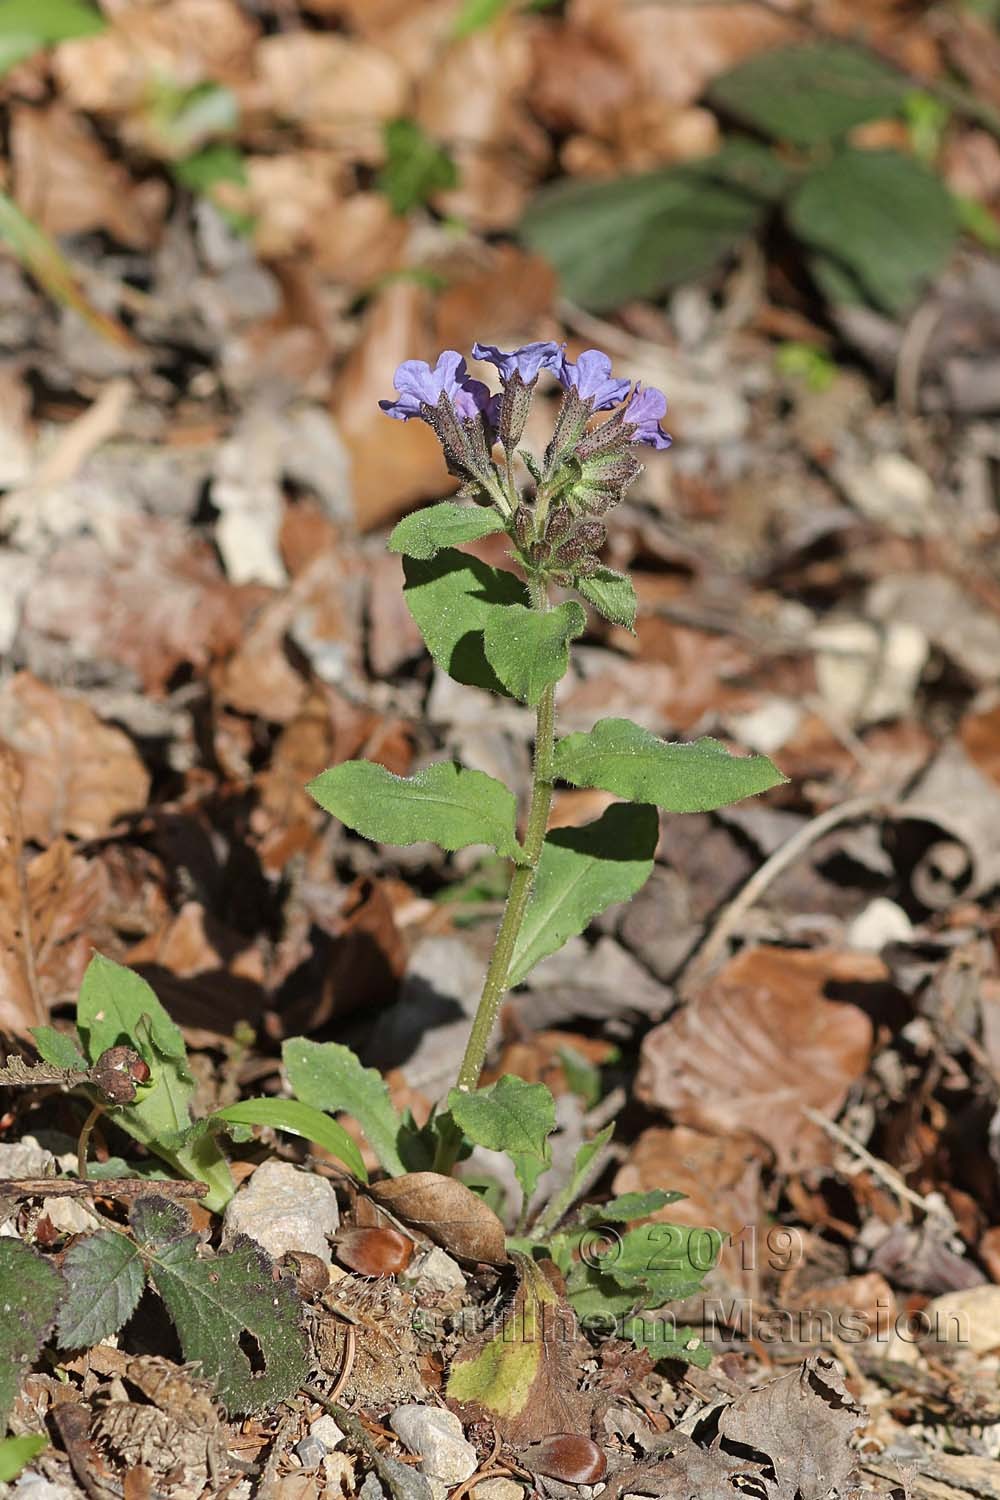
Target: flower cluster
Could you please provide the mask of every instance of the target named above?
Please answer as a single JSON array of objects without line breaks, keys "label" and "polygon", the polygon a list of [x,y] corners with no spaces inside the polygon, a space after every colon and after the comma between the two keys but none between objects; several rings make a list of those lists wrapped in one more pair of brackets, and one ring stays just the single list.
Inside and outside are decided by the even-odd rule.
[{"label": "flower cluster", "polygon": [[[660,424],[668,405],[662,392],[612,375],[611,359],[598,349],[585,350],[574,362],[566,358],[564,345],[541,340],[510,351],[479,343],[473,344],[472,356],[496,367],[502,388],[496,394],[468,373],[465,359],[456,351],[444,350],[433,367],[416,359],[400,365],[395,374],[396,400],[378,403],[389,416],[399,420],[420,419],[430,424],[440,439],[449,471],[463,480],[462,493],[499,510],[528,570],[565,584],[594,574],[606,530],[597,519],[617,504],[641,470],[635,448],[667,449],[672,441]],[[541,463],[519,446],[540,372],[550,371],[564,391],[551,438]],[[517,452],[534,480],[534,493],[522,498],[514,487],[511,464]],[[506,461],[496,464],[491,453],[499,440]],[[612,416],[597,424],[591,418],[615,408]]]}]

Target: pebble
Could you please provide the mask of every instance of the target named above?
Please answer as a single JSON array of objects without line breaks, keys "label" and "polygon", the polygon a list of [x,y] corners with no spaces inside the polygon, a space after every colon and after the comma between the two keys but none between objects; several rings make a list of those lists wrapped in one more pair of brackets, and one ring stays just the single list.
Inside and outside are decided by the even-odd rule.
[{"label": "pebble", "polygon": [[320,1439],[311,1434],[295,1444],[293,1451],[304,1469],[316,1469],[321,1465],[326,1454],[326,1447]]},{"label": "pebble", "polygon": [[325,1413],[310,1424],[310,1436],[320,1441],[328,1452],[336,1449],[345,1438],[345,1434],[331,1415]]},{"label": "pebble", "polygon": [[421,1458],[421,1470],[428,1479],[440,1481],[449,1487],[463,1482],[475,1472],[478,1462],[476,1450],[464,1437],[462,1425],[457,1416],[447,1410],[414,1404],[398,1406],[389,1416],[389,1424],[407,1448]]},{"label": "pebble", "polygon": [[907,942],[913,935],[913,925],[905,911],[886,897],[876,897],[848,925],[845,936],[848,947],[862,951],[879,952],[890,942]]},{"label": "pebble", "polygon": [[229,1245],[240,1232],[246,1234],[276,1259],[288,1251],[300,1251],[315,1255],[329,1267],[333,1262],[327,1238],[335,1233],[339,1225],[339,1212],[334,1189],[328,1181],[283,1162],[269,1161],[259,1166],[247,1183],[230,1202],[225,1211],[223,1245]]},{"label": "pebble", "polygon": [[525,1492],[522,1485],[511,1479],[501,1476],[490,1478],[482,1480],[473,1487],[470,1493],[470,1500],[523,1500]]},{"label": "pebble", "polygon": [[406,1272],[406,1281],[410,1283],[421,1281],[440,1292],[464,1291],[466,1284],[465,1277],[457,1262],[440,1247],[434,1246],[413,1261]]}]

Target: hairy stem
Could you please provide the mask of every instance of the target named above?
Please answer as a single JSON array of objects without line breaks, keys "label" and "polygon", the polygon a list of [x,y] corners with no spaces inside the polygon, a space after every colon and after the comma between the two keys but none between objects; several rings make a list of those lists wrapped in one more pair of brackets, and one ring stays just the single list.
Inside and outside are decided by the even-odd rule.
[{"label": "hairy stem", "polygon": [[[545,689],[538,705],[530,803],[523,845],[526,859],[513,872],[502,920],[498,929],[481,996],[456,1084],[459,1091],[470,1092],[477,1087],[502,999],[507,990],[511,961],[530,898],[535,875],[542,851],[553,793],[553,762],[555,727],[554,685]],[[437,1171],[448,1171],[455,1160],[460,1139],[455,1132],[443,1134],[435,1164]],[[532,607],[545,611],[549,606],[544,582],[533,580],[530,585]]]}]

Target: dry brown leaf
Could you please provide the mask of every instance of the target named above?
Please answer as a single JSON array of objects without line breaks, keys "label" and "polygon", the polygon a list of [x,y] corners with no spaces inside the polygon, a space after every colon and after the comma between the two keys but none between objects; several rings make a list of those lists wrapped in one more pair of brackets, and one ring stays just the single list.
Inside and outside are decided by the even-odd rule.
[{"label": "dry brown leaf", "polygon": [[145,808],[151,780],[131,740],[120,730],[102,722],[84,701],[64,695],[24,671],[0,687],[0,740],[14,752],[23,780],[21,811],[24,838],[45,846],[64,833],[87,839],[97,838],[107,833],[121,815]]},{"label": "dry brown leaf", "polygon": [[[526,341],[528,337],[543,337],[538,324],[552,315],[557,286],[556,275],[547,261],[514,245],[504,244],[490,247],[482,246],[474,262],[453,270],[449,264],[449,284],[437,299],[434,311],[437,345],[442,348],[468,349],[476,340],[504,347]],[[491,369],[483,373],[495,374]]]},{"label": "dry brown leaf", "polygon": [[750,1133],[770,1144],[783,1170],[798,1170],[830,1159],[831,1144],[826,1134],[803,1114],[805,1107],[833,1118],[839,1110],[852,1083],[866,1071],[874,1030],[867,1014],[851,1002],[826,998],[824,990],[885,983],[889,972],[874,955],[828,950],[801,951],[762,946],[748,949],[730,961],[692,1002],[653,1030],[644,1039],[636,1091],[643,1102],[670,1111],[678,1122],[719,1134]]},{"label": "dry brown leaf", "polygon": [[397,62],[380,48],[346,35],[296,30],[265,37],[254,51],[255,80],[243,97],[250,107],[298,126],[307,138],[332,147],[351,160],[377,165],[383,158],[382,124],[406,112],[406,80]]},{"label": "dry brown leaf", "polygon": [[136,671],[148,692],[160,693],[181,663],[203,668],[215,657],[228,653],[241,638],[248,614],[270,592],[258,585],[231,586],[222,576],[212,548],[192,538],[188,529],[170,520],[136,515],[123,519],[112,551],[90,536],[68,541],[51,553],[44,575],[25,601],[25,623],[39,632],[72,642],[79,657],[118,662]]},{"label": "dry brown leaf", "polygon": [[122,243],[136,249],[150,249],[158,240],[169,193],[165,183],[152,179],[140,183],[108,155],[84,119],[59,102],[44,108],[16,106],[11,113],[10,146],[14,171],[14,192],[20,209],[51,235],[77,234],[102,229]]},{"label": "dry brown leaf", "polygon": [[328,218],[331,204],[341,197],[345,186],[343,170],[335,154],[313,150],[250,156],[246,163],[248,182],[246,209],[254,218],[253,238],[256,251],[263,259],[276,259],[314,248],[318,244],[317,226]]},{"label": "dry brown leaf", "polygon": [[685,1193],[685,1198],[655,1213],[653,1219],[698,1227],[711,1223],[726,1233],[737,1234],[744,1226],[757,1224],[761,1216],[760,1184],[761,1146],[751,1136],[713,1135],[681,1126],[671,1128],[651,1127],[642,1132],[613,1181],[614,1193],[642,1192],[657,1188]]},{"label": "dry brown leaf", "polygon": [[0,1029],[19,1034],[47,1021],[47,1011],[42,1002],[35,965],[32,894],[29,887],[20,811],[22,784],[21,772],[13,752],[0,745]]},{"label": "dry brown leaf", "polygon": [[1000,705],[990,710],[966,715],[959,726],[959,736],[968,757],[982,775],[1000,786]]},{"label": "dry brown leaf", "polygon": [[371,1185],[367,1191],[379,1203],[405,1224],[421,1231],[437,1244],[459,1259],[496,1265],[505,1264],[508,1259],[503,1225],[497,1216],[480,1197],[459,1180],[428,1171],[413,1173]]}]

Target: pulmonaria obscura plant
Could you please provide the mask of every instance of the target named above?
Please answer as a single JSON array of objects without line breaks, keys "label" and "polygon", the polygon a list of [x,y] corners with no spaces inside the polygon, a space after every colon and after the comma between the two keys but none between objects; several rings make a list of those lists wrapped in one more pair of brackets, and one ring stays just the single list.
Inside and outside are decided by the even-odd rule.
[{"label": "pulmonaria obscura plant", "polygon": [[[668,743],[628,719],[604,718],[591,731],[556,740],[555,688],[568,669],[570,643],[586,629],[586,610],[574,599],[553,602],[553,590],[574,591],[609,621],[633,630],[637,604],[630,579],[600,563],[606,518],[641,471],[640,449],[667,450],[672,440],[660,425],[668,404],[662,392],[614,376],[608,355],[588,349],[572,362],[555,342],[537,342],[509,351],[476,342],[471,353],[498,370],[500,391],[470,376],[461,353],[446,349],[433,367],[416,359],[398,366],[395,399],[379,403],[391,419],[426,421],[437,434],[464,504],[447,501],[413,513],[396,526],[387,544],[404,559],[406,601],[436,663],[456,681],[517,699],[536,711],[533,775],[521,835],[516,794],[489,775],[444,761],[403,779],[365,760],[343,763],[321,774],[308,788],[318,803],[352,829],[376,841],[404,844],[430,839],[448,850],[486,843],[512,863],[509,892],[465,1054],[448,1107],[453,1117],[464,1113],[461,1100],[478,1086],[502,996],[607,906],[634,896],[651,873],[658,836],[657,807],[672,812],[705,811],[766,790],[784,779],[765,756],[736,757],[714,738],[687,744]],[[622,799],[587,827],[547,831],[553,789],[559,780],[579,788],[600,788]],[[553,376],[564,391],[542,459],[519,446],[541,374]],[[457,548],[494,532],[506,532],[519,574],[491,567]],[[448,1172],[460,1148],[461,1131],[445,1117],[438,1132],[435,1169]],[[516,479],[518,458],[530,479],[522,488]]]}]

